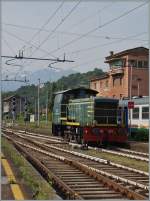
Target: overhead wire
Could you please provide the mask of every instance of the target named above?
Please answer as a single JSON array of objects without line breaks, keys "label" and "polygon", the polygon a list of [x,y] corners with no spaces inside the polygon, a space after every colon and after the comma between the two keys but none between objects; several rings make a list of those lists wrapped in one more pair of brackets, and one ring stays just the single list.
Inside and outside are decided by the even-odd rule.
[{"label": "overhead wire", "polygon": [[8,48],[8,50],[9,48],[11,52],[15,55],[16,53],[13,49],[9,44],[5,38],[3,37],[2,39],[5,43]]},{"label": "overhead wire", "polygon": [[[29,41],[26,41],[22,39],[21,40],[25,42],[25,43],[30,45],[36,48],[38,47],[33,44],[31,44],[31,42],[41,31],[53,18],[59,10],[63,5],[65,1],[63,1],[54,12],[46,21],[37,32],[33,35]],[[19,37],[15,36],[16,38],[21,39]],[[41,50],[45,52],[47,51],[43,50]],[[16,26],[14,25],[10,24],[13,26]],[[20,49],[23,49],[24,45],[23,47]],[[25,63],[24,61],[23,66]],[[53,54],[52,56],[54,57]],[[12,33],[11,35],[13,35]],[[16,75],[17,77],[17,74]]]},{"label": "overhead wire", "polygon": [[79,53],[91,50],[101,47],[103,47],[109,45],[114,44],[128,40],[129,40],[136,37],[140,36],[147,33],[148,32],[144,32],[137,34],[130,36],[129,36],[119,39],[116,40],[108,43],[105,43],[90,47],[77,50],[70,52],[70,53],[74,54],[75,53]]},{"label": "overhead wire", "polygon": [[[65,1],[66,0],[63,0],[61,3],[52,14],[53,15],[50,15],[46,21],[36,33],[35,31],[35,33],[28,42],[30,44],[39,33],[40,35],[40,33],[44,28],[54,17],[63,5],[64,5]],[[23,65],[28,62],[26,61],[24,61]],[[37,47],[33,46],[37,49],[38,48],[39,50],[39,47]],[[55,58],[57,58],[55,56],[51,55],[52,56]],[[32,54],[33,53],[29,54],[32,55]],[[32,63],[31,61],[30,64]]]},{"label": "overhead wire", "polygon": [[[35,45],[30,43],[24,39],[19,36],[15,35],[16,34],[10,33],[10,32],[3,29],[2,31],[3,31],[12,37],[16,38],[16,39],[21,41],[25,43],[26,44],[33,45],[31,46],[38,47]],[[41,51],[45,53],[47,53],[49,52],[43,49],[41,47],[40,50]],[[22,72],[20,70],[18,72]],[[15,75],[17,76],[18,73]],[[23,71],[23,66],[22,69]],[[56,58],[56,57],[55,56],[55,58]]]},{"label": "overhead wire", "polygon": [[[84,37],[98,38],[99,40],[99,38],[110,39],[124,39],[121,37],[114,37],[107,35],[90,35],[90,34]],[[81,36],[85,34],[83,33],[78,33],[72,32],[60,31],[56,31],[56,33],[67,35],[72,35]],[[149,40],[141,39],[136,39],[132,38],[134,39],[130,39],[128,40],[143,41],[147,41]],[[44,29],[40,31],[51,32],[51,30],[50,30]],[[40,30],[40,28],[36,28],[34,29]],[[22,27],[23,26],[17,25],[20,26],[19,28],[23,28]],[[26,28],[28,29],[32,28],[31,26],[30,28]]]},{"label": "overhead wire", "polygon": [[[72,8],[68,13],[60,22],[61,23],[58,23],[54,29],[49,33],[51,34],[48,34],[48,35],[39,45],[32,53],[30,56],[32,56],[37,50],[38,52],[39,47],[40,49],[42,45],[44,45],[45,42],[49,39],[52,34],[54,34],[59,27],[60,26],[64,23],[67,18],[71,15],[74,10],[78,7],[82,0],[80,0],[75,4],[76,5],[72,7]],[[47,55],[49,55],[48,53]]]},{"label": "overhead wire", "polygon": [[[37,45],[35,45],[31,43],[30,43],[26,40],[22,38],[19,36],[15,35],[15,34],[10,32],[3,29],[2,31],[3,31],[9,35],[25,43],[26,44],[28,44],[36,48],[37,48]],[[43,52],[48,54],[49,52],[42,48],[39,48],[39,50]],[[54,58],[56,58],[55,56]]]},{"label": "overhead wire", "polygon": [[[86,33],[81,36],[78,37],[66,43],[62,46],[59,48],[57,48],[51,51],[50,53],[53,53],[63,48],[76,42],[80,40],[86,36],[98,30],[99,29],[104,27],[118,20],[127,15],[131,13],[139,8],[140,8],[148,3],[150,1],[147,1],[143,3],[125,12],[119,16],[116,17],[112,19],[97,27],[93,29],[92,29]],[[47,56],[49,55],[44,55],[44,57]]]},{"label": "overhead wire", "polygon": [[[12,63],[11,61],[17,60],[15,59],[11,59],[9,60],[8,60],[4,63],[7,65],[20,67],[21,69],[22,65],[20,64]],[[10,49],[13,54],[17,54],[16,53],[13,49],[9,44],[5,38],[3,36],[3,39],[2,39],[5,43],[8,48]],[[11,63],[10,64],[10,62],[11,62]]]},{"label": "overhead wire", "polygon": [[[149,2],[147,1],[145,2],[144,3],[137,6],[125,12],[119,16],[116,17],[109,21],[108,21],[100,26],[97,27],[89,31],[81,36],[80,36],[77,38],[70,41],[62,46],[51,51],[50,53],[52,53],[56,52],[56,51],[61,49],[81,39],[85,37],[91,33],[92,33],[101,28],[112,23],[113,22],[129,14],[135,10],[143,6]],[[47,39],[48,41],[48,36],[44,41],[45,43]],[[45,56],[44,54],[44,57],[49,55],[50,54],[46,54]],[[80,2],[81,1],[77,2],[80,3]]]},{"label": "overhead wire", "polygon": [[[99,26],[96,28],[92,30],[91,30],[88,32],[84,34],[77,38],[78,39],[72,40],[73,42],[74,40],[74,42],[81,39],[82,38],[87,36],[91,33],[97,30],[98,29],[103,27],[115,21],[128,14],[132,12],[136,9],[146,4],[147,2],[144,3],[126,12],[120,16],[113,19],[108,22],[107,22],[104,24],[100,26]],[[68,42],[67,44],[64,45],[66,46],[62,46],[65,47],[69,45],[70,44],[68,43],[72,43],[70,42],[72,41]],[[60,47],[59,49],[60,50],[62,47]],[[57,51],[56,48],[55,51]],[[38,48],[40,49],[39,46]]]},{"label": "overhead wire", "polygon": [[43,45],[44,45],[44,44],[50,37],[59,27],[60,26],[65,22],[65,21],[77,7],[81,2],[83,0],[79,0],[75,5],[69,12],[60,22],[60,23],[57,24],[55,28],[54,28],[50,34],[48,34],[48,35],[39,45],[33,52],[32,55]]},{"label": "overhead wire", "polygon": [[95,17],[96,13],[98,13],[98,14],[105,10],[115,4],[113,3],[115,2],[112,2],[102,8],[101,9],[97,9],[99,10],[86,17],[82,19],[76,23],[72,24],[69,28],[69,29],[72,28],[76,27],[76,26],[80,25],[84,22],[88,20],[90,17],[90,19],[94,17]]},{"label": "overhead wire", "polygon": [[[124,41],[128,38],[137,37],[142,35],[148,32],[143,32],[141,33],[126,37],[123,39],[115,41],[108,43],[106,43],[99,45],[84,49],[78,50],[73,52],[69,52],[67,53],[71,53],[74,54],[72,53],[76,54],[74,53],[79,53],[83,51],[86,51],[94,49],[100,47],[107,46],[112,44],[116,44],[116,43]],[[74,68],[78,66],[82,67],[80,66],[85,65],[90,63],[94,61],[97,61],[103,58],[102,56],[101,58],[97,59],[90,60],[83,63],[72,66],[70,67],[72,68]]]},{"label": "overhead wire", "polygon": [[63,0],[59,6],[58,7],[53,13],[46,21],[36,33],[31,37],[30,42],[41,32],[44,28],[54,17],[60,9],[61,9],[65,2],[65,0]]}]

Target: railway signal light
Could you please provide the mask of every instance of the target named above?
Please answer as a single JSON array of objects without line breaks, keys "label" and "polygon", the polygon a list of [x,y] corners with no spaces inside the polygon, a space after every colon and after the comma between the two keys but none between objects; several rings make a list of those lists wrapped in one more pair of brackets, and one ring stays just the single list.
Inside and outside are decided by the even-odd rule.
[{"label": "railway signal light", "polygon": [[29,111],[28,110],[28,107],[27,109],[28,105],[27,101],[25,101],[24,108],[25,112]]},{"label": "railway signal light", "polygon": [[15,112],[16,110],[16,98],[14,96],[12,99],[12,111]]},{"label": "railway signal light", "polygon": [[24,120],[25,122],[28,121],[27,115],[28,116],[27,114],[28,110],[28,103],[27,98],[25,98],[24,107]]}]

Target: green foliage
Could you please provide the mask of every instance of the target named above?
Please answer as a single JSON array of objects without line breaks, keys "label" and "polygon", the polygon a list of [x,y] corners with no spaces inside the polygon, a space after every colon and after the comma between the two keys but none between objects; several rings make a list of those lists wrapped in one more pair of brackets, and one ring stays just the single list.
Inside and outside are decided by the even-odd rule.
[{"label": "green foliage", "polygon": [[[53,93],[57,91],[83,86],[89,88],[89,85],[90,81],[93,77],[97,77],[105,73],[100,69],[96,68],[92,71],[89,71],[85,73],[79,73],[71,74],[68,76],[64,76],[55,82],[49,82],[45,83],[44,87],[40,89],[40,108],[45,108],[47,99],[48,99],[48,105],[49,111],[52,111],[53,103],[53,97],[54,99]],[[4,98],[14,94],[22,96],[27,96],[29,101],[30,101],[29,110],[30,113],[34,113],[35,111],[35,101],[36,103],[36,108],[37,106],[37,86],[33,85],[23,86],[21,87],[17,90],[13,92],[7,92],[2,94],[3,99]]]},{"label": "green foliage", "polygon": [[136,128],[138,129],[134,129],[131,134],[130,140],[141,141],[148,141],[149,139],[149,129],[143,128]]},{"label": "green foliage", "polygon": [[139,130],[138,128],[138,131],[136,135],[135,136],[135,140],[138,141],[148,141],[149,139],[149,130],[144,128],[140,128]]},{"label": "green foliage", "polygon": [[17,151],[11,144],[9,144],[7,140],[3,138],[2,139],[2,148],[4,155],[6,155],[7,158],[11,159],[13,163],[18,169],[18,171],[21,177],[25,183],[31,190],[33,193],[33,198],[36,200],[46,200],[53,199],[53,194],[51,186],[51,182],[49,182],[49,185],[44,179],[40,179],[43,177],[39,177],[39,176],[35,170]]}]

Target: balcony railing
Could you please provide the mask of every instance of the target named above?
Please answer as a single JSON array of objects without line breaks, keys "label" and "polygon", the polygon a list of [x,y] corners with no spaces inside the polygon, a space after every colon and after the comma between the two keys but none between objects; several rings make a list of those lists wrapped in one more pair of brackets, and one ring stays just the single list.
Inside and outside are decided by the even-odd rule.
[{"label": "balcony railing", "polygon": [[124,73],[124,69],[121,67],[119,68],[113,68],[111,69],[111,73],[112,75],[123,74]]}]

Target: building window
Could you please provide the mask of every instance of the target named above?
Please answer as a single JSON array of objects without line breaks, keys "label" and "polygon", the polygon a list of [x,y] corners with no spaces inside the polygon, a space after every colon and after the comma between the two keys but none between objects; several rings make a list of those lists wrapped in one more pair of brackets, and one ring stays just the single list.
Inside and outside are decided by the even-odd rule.
[{"label": "building window", "polygon": [[113,79],[113,88],[115,85],[115,79]]},{"label": "building window", "polygon": [[139,87],[136,85],[132,85],[132,89],[137,89]]},{"label": "building window", "polygon": [[106,80],[105,85],[106,88],[108,88],[108,80]]},{"label": "building window", "polygon": [[122,78],[120,78],[120,85],[122,85]]},{"label": "building window", "polygon": [[102,82],[100,82],[100,88],[102,88]]},{"label": "building window", "polygon": [[122,99],[123,95],[124,94],[120,94],[120,99]]},{"label": "building window", "polygon": [[120,77],[115,77],[117,78],[113,78],[113,87],[116,86],[122,85],[122,78]]},{"label": "building window", "polygon": [[149,107],[142,107],[142,119],[149,119]]},{"label": "building window", "polygon": [[96,83],[94,83],[94,89],[96,89]]},{"label": "building window", "polygon": [[139,119],[139,107],[137,107],[133,109],[132,118],[135,119]]},{"label": "building window", "polygon": [[148,61],[143,61],[143,68],[148,68]]},{"label": "building window", "polygon": [[123,67],[123,60],[115,60],[114,62],[113,60],[110,64],[110,67],[113,68],[118,68]]},{"label": "building window", "polygon": [[129,66],[136,67],[137,67],[137,60],[129,60]]},{"label": "building window", "polygon": [[142,68],[144,66],[142,64],[144,63],[142,61],[138,61],[138,68]]}]

